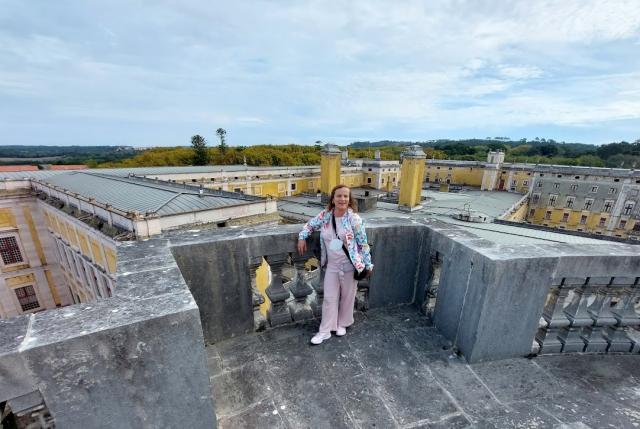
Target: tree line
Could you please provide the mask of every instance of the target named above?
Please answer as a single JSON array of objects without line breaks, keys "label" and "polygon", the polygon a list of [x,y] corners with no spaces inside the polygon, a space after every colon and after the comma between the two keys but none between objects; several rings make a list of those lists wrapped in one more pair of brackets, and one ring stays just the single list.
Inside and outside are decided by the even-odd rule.
[{"label": "tree line", "polygon": [[[315,145],[276,145],[230,146],[227,141],[227,131],[219,127],[216,131],[217,140],[210,145],[204,137],[197,135],[191,136],[191,146],[164,147],[135,151],[131,147],[115,146],[6,146],[0,147],[0,156],[22,158],[9,163],[37,163],[37,156],[59,156],[62,158],[48,163],[85,164],[94,167],[184,166],[189,165],[236,165],[245,163],[250,166],[274,166],[319,165],[322,142],[318,140]],[[517,162],[623,168],[640,168],[640,139],[633,142],[616,142],[599,146],[576,143],[566,143],[544,138],[512,140],[506,137],[495,137],[483,139],[448,140],[434,140],[419,142],[402,141],[356,142],[341,148],[348,150],[349,158],[373,158],[378,149],[382,160],[399,160],[404,147],[411,144],[420,144],[429,159],[444,159],[484,161],[489,150],[503,150],[506,162]]]},{"label": "tree line", "polygon": [[[505,152],[505,161],[514,162],[624,168],[640,168],[640,139],[633,142],[620,142],[597,146],[575,143],[565,143],[542,139],[513,141],[491,138],[459,141],[443,140],[424,142],[399,142],[385,141],[386,145],[364,142],[358,142],[341,148],[348,150],[349,158],[373,158],[376,150],[380,150],[380,157],[384,160],[399,160],[405,144],[420,144],[429,159],[446,159],[480,161],[486,160],[487,152],[491,150],[500,150]],[[220,128],[217,133],[219,140],[219,145],[209,147],[204,137],[196,135],[191,138],[191,147],[179,147],[157,148],[145,150],[133,157],[119,161],[100,164],[100,167],[175,166],[194,165],[236,165],[245,163],[250,166],[274,166],[319,165],[322,141],[311,146],[290,144],[280,145],[229,146],[226,141],[226,132]]]}]

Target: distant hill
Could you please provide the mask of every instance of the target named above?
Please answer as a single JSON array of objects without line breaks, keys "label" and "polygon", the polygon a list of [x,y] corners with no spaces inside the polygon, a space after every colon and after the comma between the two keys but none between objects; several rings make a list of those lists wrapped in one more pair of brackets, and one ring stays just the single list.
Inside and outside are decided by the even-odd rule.
[{"label": "distant hill", "polygon": [[29,146],[7,145],[5,146],[0,146],[0,165],[15,164],[36,164],[40,163],[57,164],[86,164],[94,166],[100,163],[119,161],[135,156],[138,152],[129,146]]},{"label": "distant hill", "polygon": [[537,138],[533,140],[512,140],[506,137],[492,137],[494,138],[453,140],[446,139],[411,142],[405,141],[391,141],[387,140],[371,142],[367,141],[358,141],[347,146],[350,152],[359,153],[376,149],[381,150],[383,158],[392,156],[399,151],[401,147],[411,144],[417,144],[427,149],[429,157],[463,160],[484,160],[488,150],[504,150],[507,162],[519,162],[626,168],[640,168],[640,139],[632,143],[626,142],[617,142],[598,146],[581,143],[568,143],[551,139]]}]

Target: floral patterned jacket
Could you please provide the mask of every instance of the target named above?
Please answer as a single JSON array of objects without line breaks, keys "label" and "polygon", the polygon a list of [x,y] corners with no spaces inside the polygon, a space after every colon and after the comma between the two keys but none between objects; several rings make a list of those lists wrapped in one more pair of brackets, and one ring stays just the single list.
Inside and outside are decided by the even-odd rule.
[{"label": "floral patterned jacket", "polygon": [[[342,218],[342,227],[345,232],[346,240],[346,246],[352,263],[358,272],[362,272],[365,268],[372,269],[373,265],[371,261],[370,249],[368,243],[363,221],[361,217],[350,208]],[[332,228],[332,224],[331,219],[333,215],[333,211],[322,210],[318,215],[305,224],[299,235],[299,240],[306,240],[313,232],[321,229]],[[321,244],[321,265],[325,266],[327,262],[327,255],[323,240],[320,240]]]}]

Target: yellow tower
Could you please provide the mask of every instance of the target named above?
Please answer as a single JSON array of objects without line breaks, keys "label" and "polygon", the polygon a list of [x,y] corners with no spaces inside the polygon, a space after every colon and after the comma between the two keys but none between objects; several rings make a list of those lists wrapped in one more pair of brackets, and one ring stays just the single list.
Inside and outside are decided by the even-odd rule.
[{"label": "yellow tower", "polygon": [[420,209],[422,185],[425,171],[425,160],[426,156],[422,149],[419,145],[412,145],[405,148],[402,154],[402,162],[400,182],[399,209],[409,211]]},{"label": "yellow tower", "polygon": [[327,202],[332,189],[341,182],[341,152],[336,145],[326,144],[321,151],[321,185],[322,201]]}]

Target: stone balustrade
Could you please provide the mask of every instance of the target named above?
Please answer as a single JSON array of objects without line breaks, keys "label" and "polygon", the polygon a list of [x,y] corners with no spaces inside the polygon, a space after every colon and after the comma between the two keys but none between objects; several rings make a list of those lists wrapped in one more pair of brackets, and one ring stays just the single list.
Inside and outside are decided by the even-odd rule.
[{"label": "stone balustrade", "polygon": [[640,286],[638,277],[581,277],[554,279],[547,298],[545,307],[532,351],[536,354],[586,352],[602,353],[607,352],[640,352],[640,332],[634,335],[640,328]]},{"label": "stone balustrade", "polygon": [[[173,232],[144,242],[121,243],[118,247],[117,285],[114,296],[99,301],[0,321],[0,403],[37,392],[58,426],[69,428],[100,427],[215,427],[216,423],[203,346],[244,334],[322,315],[322,272],[317,267],[319,246],[317,234],[310,238],[306,256],[295,253],[299,224],[278,226]],[[366,230],[375,250],[373,277],[360,284],[356,306],[362,310],[410,302],[425,312],[438,330],[469,363],[544,353],[597,352],[640,353],[637,337],[640,266],[640,248],[631,245],[605,242],[592,246],[561,244],[503,244],[478,237],[468,230],[435,220],[395,219],[368,221]],[[269,269],[268,285],[258,273],[266,263]]]}]

